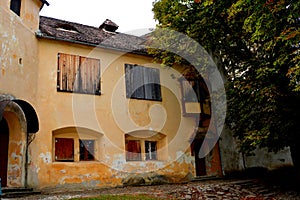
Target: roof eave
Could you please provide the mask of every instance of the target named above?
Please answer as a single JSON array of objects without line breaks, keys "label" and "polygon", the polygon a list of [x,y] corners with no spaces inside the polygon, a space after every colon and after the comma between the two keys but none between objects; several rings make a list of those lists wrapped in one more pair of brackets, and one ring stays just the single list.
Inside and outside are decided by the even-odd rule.
[{"label": "roof eave", "polygon": [[145,52],[138,50],[133,50],[118,48],[113,47],[105,45],[91,43],[79,41],[67,39],[59,38],[51,36],[47,36],[42,33],[38,31],[37,33],[36,31],[36,37],[44,39],[48,39],[53,40],[66,42],[83,45],[95,47],[107,49],[115,51],[117,51],[125,53],[131,53],[146,56],[152,57],[151,55],[146,52]]}]

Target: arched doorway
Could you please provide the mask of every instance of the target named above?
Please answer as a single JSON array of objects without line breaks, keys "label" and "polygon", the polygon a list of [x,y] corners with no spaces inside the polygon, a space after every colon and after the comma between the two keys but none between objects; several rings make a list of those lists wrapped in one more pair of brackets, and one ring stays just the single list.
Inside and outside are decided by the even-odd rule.
[{"label": "arched doorway", "polygon": [[27,102],[22,100],[14,99],[9,96],[0,94],[0,177],[2,180],[2,186],[11,187],[27,187],[27,182],[28,168],[27,164],[28,158],[28,148],[30,141],[34,138],[33,135],[38,131],[39,127],[37,115],[33,107]]},{"label": "arched doorway", "polygon": [[2,120],[0,122],[0,171],[1,185],[2,187],[7,186],[7,173],[8,157],[8,153],[9,135],[9,130],[7,122],[3,117]]}]

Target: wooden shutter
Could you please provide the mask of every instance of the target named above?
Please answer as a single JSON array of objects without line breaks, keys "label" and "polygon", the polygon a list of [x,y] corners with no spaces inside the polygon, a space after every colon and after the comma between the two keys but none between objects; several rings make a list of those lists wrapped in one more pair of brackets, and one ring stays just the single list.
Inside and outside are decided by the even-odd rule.
[{"label": "wooden shutter", "polygon": [[141,159],[141,148],[140,141],[136,140],[127,140],[126,143],[126,160],[131,161],[140,161]]},{"label": "wooden shutter", "polygon": [[142,67],[138,66],[131,65],[129,64],[125,64],[125,70],[126,88],[126,96],[127,98],[131,98],[144,99],[144,80],[143,75],[144,73]]},{"label": "wooden shutter", "polygon": [[100,60],[98,59],[90,58],[80,57],[80,69],[81,85],[80,92],[88,94],[100,94]]},{"label": "wooden shutter", "polygon": [[67,91],[69,92],[78,91],[80,86],[79,80],[80,82],[79,71],[79,56],[71,55],[60,53],[58,55],[58,73],[57,80],[58,84],[57,86],[59,91]]},{"label": "wooden shutter", "polygon": [[161,99],[161,93],[160,80],[159,71],[158,69],[150,68],[139,66],[135,66],[127,64],[125,64],[125,68],[126,90],[126,97],[129,98],[143,99],[150,100],[156,100],[160,101]]},{"label": "wooden shutter", "polygon": [[132,92],[132,82],[133,76],[131,72],[132,66],[133,65],[125,64],[125,78],[126,92],[126,96],[127,98],[131,98]]},{"label": "wooden shutter", "polygon": [[80,93],[91,94],[96,94],[100,95],[100,60],[98,59],[81,57],[79,56],[60,53],[58,55],[58,68],[57,87],[59,91],[63,91]]},{"label": "wooden shutter", "polygon": [[140,99],[144,99],[145,98],[144,85],[144,72],[143,67],[137,66],[136,66],[131,70],[133,74],[132,87],[133,90],[132,97]]},{"label": "wooden shutter", "polygon": [[55,160],[58,161],[74,161],[74,140],[70,138],[56,138],[55,141]]}]

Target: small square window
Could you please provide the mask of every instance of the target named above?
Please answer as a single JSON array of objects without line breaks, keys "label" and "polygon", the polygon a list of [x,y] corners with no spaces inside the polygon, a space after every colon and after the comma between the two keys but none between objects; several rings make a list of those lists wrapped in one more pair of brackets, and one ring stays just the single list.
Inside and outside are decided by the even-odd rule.
[{"label": "small square window", "polygon": [[94,140],[79,140],[80,142],[80,161],[91,161],[95,160],[94,156],[95,152],[95,144]]},{"label": "small square window", "polygon": [[10,4],[10,8],[13,12],[19,16],[20,16],[21,8],[21,0],[11,0]]}]

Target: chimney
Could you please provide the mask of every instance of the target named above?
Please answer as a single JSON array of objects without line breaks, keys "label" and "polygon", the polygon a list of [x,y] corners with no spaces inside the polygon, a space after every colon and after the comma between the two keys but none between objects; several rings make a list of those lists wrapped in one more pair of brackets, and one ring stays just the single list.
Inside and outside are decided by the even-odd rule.
[{"label": "chimney", "polygon": [[118,28],[119,26],[110,20],[108,19],[107,19],[100,25],[99,29],[103,29],[103,30],[111,32],[115,32]]}]

